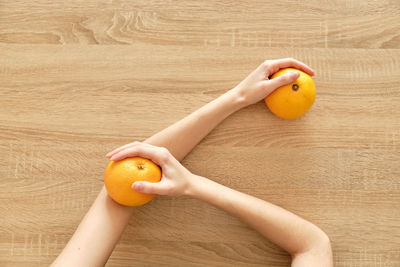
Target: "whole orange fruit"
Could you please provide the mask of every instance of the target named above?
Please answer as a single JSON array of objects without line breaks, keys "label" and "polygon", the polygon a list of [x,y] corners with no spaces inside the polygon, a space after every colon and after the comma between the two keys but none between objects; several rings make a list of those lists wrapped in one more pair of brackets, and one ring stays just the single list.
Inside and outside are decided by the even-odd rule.
[{"label": "whole orange fruit", "polygon": [[302,71],[292,68],[285,68],[273,74],[271,78],[273,79],[291,71],[296,71],[300,72],[299,78],[292,83],[278,88],[265,98],[265,103],[274,114],[282,118],[289,119],[294,119],[299,117],[306,113],[314,103],[316,95],[316,91],[314,82],[311,76]]},{"label": "whole orange fruit", "polygon": [[137,181],[159,182],[161,178],[161,171],[159,167],[151,161],[147,159],[139,157],[135,157],[131,158],[127,158],[120,161],[110,161],[105,170],[104,179],[105,186],[110,197],[118,203],[127,206],[139,206],[145,204],[154,198],[155,194],[146,194],[138,192],[132,189],[132,184]]}]

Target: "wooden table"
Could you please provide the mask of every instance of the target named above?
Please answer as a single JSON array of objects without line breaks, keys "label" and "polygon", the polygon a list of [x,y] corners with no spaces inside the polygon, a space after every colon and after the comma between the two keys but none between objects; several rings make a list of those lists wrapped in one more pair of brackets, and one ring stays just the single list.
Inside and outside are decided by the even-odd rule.
[{"label": "wooden table", "polygon": [[[230,117],[207,137],[183,162],[192,172],[209,177],[223,184],[279,205],[317,224],[331,237],[335,266],[400,266],[400,3],[396,1],[283,1],[268,3],[264,1],[142,1],[117,0],[56,1],[0,1],[0,266],[45,266],[52,262],[67,242],[103,184],[103,172],[108,160],[103,156],[113,148],[134,140],[141,140],[162,129],[234,86],[265,59],[293,57],[306,62],[316,70],[317,100],[308,114],[297,120],[282,120],[271,114],[263,103],[251,106]],[[138,208],[107,266],[288,266],[291,260],[287,254],[236,219],[204,203],[184,197],[158,197],[148,205]]]}]

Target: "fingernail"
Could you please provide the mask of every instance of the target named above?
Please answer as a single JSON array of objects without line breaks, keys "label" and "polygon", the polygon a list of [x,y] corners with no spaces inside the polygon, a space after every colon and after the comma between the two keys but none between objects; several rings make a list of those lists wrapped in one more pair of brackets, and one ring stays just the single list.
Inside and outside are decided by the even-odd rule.
[{"label": "fingernail", "polygon": [[137,183],[137,182],[133,184],[132,187],[135,191],[141,191],[143,187],[144,186],[140,183]]},{"label": "fingernail", "polygon": [[294,71],[290,74],[292,78],[298,77],[300,74],[298,71]]}]

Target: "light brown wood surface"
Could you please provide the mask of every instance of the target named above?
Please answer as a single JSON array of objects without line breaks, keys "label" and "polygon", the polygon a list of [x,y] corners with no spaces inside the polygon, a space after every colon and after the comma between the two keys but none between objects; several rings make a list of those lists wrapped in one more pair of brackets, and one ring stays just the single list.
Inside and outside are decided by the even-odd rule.
[{"label": "light brown wood surface", "polygon": [[[46,266],[59,254],[103,185],[103,174],[107,161],[104,155],[113,148],[134,140],[141,140],[162,129],[234,86],[265,59],[293,57],[306,62],[316,70],[317,100],[308,114],[297,120],[282,120],[271,114],[263,103],[251,106],[230,117],[212,132],[182,163],[193,172],[279,205],[317,224],[331,237],[335,266],[400,266],[400,1],[283,1],[268,3],[264,1],[51,1],[0,1],[0,266]],[[291,260],[287,254],[236,219],[213,207],[187,197],[158,197],[148,205],[138,208],[107,265],[120,266],[288,266]]]}]

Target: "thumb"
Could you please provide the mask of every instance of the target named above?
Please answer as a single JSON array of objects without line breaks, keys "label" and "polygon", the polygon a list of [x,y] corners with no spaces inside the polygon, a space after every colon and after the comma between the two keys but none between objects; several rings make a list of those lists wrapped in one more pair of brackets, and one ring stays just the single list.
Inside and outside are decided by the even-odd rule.
[{"label": "thumb", "polygon": [[138,181],[140,182],[134,182],[132,185],[132,187],[135,191],[148,194],[160,194],[160,193],[162,190],[160,183],[160,182],[155,183],[142,181]]},{"label": "thumb", "polygon": [[300,72],[296,71],[291,71],[280,76],[272,79],[268,81],[270,88],[272,87],[274,91],[277,88],[287,84],[289,84],[293,82],[300,76]]}]

